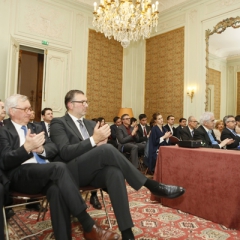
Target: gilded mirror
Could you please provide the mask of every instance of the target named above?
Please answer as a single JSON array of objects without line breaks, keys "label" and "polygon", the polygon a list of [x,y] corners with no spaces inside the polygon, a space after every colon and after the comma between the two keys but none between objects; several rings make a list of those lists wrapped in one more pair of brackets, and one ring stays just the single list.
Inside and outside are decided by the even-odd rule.
[{"label": "gilded mirror", "polygon": [[[213,110],[213,105],[217,97],[221,98],[221,78],[223,78],[219,74],[219,72],[214,70],[209,67],[209,62],[211,60],[220,62],[226,66],[227,69],[228,65],[227,60],[236,61],[237,58],[240,63],[240,41],[238,40],[233,44],[232,40],[240,36],[240,18],[239,16],[235,18],[228,18],[220,22],[214,27],[212,31],[208,29],[205,33],[206,47],[206,88],[205,92],[206,98],[205,107],[205,111],[213,111],[214,113],[218,110],[218,116],[214,116],[218,119],[220,116],[220,101],[219,104],[219,109]],[[212,86],[211,81],[213,76],[220,81],[216,82]],[[227,72],[220,72],[224,74],[224,79],[227,79]],[[232,102],[232,104],[236,104],[236,97]],[[239,49],[236,52],[236,46],[233,46],[235,43]],[[238,32],[234,32],[237,28]],[[233,35],[238,36],[234,38]],[[225,48],[224,50],[223,45]]]}]

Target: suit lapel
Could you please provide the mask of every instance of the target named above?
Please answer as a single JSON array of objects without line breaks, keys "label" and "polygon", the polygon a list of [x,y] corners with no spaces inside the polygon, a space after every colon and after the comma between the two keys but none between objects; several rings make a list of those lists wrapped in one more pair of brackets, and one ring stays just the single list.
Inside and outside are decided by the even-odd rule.
[{"label": "suit lapel", "polygon": [[71,117],[67,114],[65,116],[66,123],[72,130],[76,136],[82,140],[83,140],[83,137],[81,135],[79,130],[76,126]]},{"label": "suit lapel", "polygon": [[15,139],[15,144],[14,148],[16,148],[20,146],[20,139],[18,134],[13,124],[12,123],[10,117],[8,120],[7,118],[4,124],[4,125],[8,130],[11,135],[12,135],[13,139]]},{"label": "suit lapel", "polygon": [[84,124],[87,129],[87,130],[90,138],[93,134],[93,125],[92,127],[91,122],[85,119],[83,119]]}]

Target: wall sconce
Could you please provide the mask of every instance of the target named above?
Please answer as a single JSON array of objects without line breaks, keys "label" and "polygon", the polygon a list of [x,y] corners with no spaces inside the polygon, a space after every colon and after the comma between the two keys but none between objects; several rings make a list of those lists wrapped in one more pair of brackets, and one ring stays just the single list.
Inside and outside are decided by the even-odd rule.
[{"label": "wall sconce", "polygon": [[191,102],[192,104],[192,99],[194,95],[195,91],[195,88],[191,87],[188,87],[187,91],[187,95],[191,98]]}]

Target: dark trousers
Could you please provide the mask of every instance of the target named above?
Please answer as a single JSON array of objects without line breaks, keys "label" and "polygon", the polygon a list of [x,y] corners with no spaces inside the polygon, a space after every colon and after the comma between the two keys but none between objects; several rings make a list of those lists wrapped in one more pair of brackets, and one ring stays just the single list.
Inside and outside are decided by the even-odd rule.
[{"label": "dark trousers", "polygon": [[4,239],[4,226],[3,215],[3,211],[4,195],[4,188],[2,184],[0,182],[0,239]]},{"label": "dark trousers", "polygon": [[135,167],[138,168],[139,154],[140,153],[144,153],[145,144],[141,143],[127,143],[123,145],[123,152],[126,153],[124,152],[129,152],[130,154],[130,160]]},{"label": "dark trousers", "polygon": [[50,204],[51,216],[52,224],[55,237],[58,240],[71,240],[71,224],[70,215],[76,216],[86,209],[86,205],[79,192],[77,185],[68,169],[64,163],[56,162],[55,163],[41,164],[24,164],[19,167],[11,172],[10,171],[9,177],[11,181],[10,189],[24,193],[31,194],[39,193],[41,192],[46,193],[47,198]]},{"label": "dark trousers", "polygon": [[120,231],[133,227],[132,219],[130,213],[128,198],[126,189],[125,180],[129,183],[130,186],[137,190],[143,186],[147,179],[142,173],[138,170],[115,148],[109,144],[105,144],[90,150],[90,151],[71,161],[67,164],[71,172],[78,170],[78,175],[74,174],[79,185],[79,186],[83,186],[90,185],[96,187],[107,188],[118,224]]}]

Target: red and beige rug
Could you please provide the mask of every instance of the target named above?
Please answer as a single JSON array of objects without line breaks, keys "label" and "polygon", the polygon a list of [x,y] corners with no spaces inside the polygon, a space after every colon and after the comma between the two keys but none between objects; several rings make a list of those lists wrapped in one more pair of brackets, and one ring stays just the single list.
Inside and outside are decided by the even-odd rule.
[{"label": "red and beige rug", "polygon": [[[214,223],[180,211],[163,206],[158,203],[150,201],[150,192],[144,187],[137,192],[127,185],[129,197],[131,213],[135,226],[133,229],[136,240],[158,240],[162,239],[167,240],[173,239],[186,240],[196,240],[200,239],[211,240],[240,239],[240,231],[225,228],[224,226]],[[40,234],[24,239],[33,240],[47,240],[54,239],[52,232],[50,217],[49,211],[48,211],[44,221],[37,222],[37,212],[21,209],[23,210],[17,210],[15,215],[9,220],[10,240],[18,240],[27,235],[33,234],[37,232],[41,232]],[[104,210],[96,210],[89,206],[88,212],[102,227],[107,228],[108,224]],[[107,194],[105,194],[106,204],[114,231],[119,232],[113,210]],[[81,228],[77,220],[73,219],[72,228],[72,239],[74,240],[83,239]]]}]

